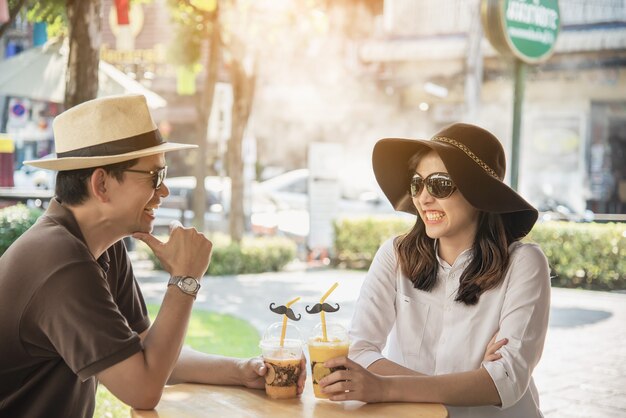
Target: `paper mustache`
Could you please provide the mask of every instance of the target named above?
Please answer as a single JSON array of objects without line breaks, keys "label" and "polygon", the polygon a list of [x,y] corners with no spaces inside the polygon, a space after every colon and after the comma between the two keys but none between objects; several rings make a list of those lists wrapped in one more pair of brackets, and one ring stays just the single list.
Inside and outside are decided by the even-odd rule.
[{"label": "paper mustache", "polygon": [[285,315],[290,319],[294,321],[297,321],[301,319],[301,314],[298,314],[297,318],[296,316],[291,308],[288,308],[284,305],[274,307],[275,303],[271,303],[269,307],[269,309],[273,312],[278,314]]},{"label": "paper mustache", "polygon": [[307,313],[311,314],[315,314],[320,312],[322,311],[330,313],[338,311],[340,308],[339,304],[334,304],[337,306],[335,307],[331,307],[333,306],[327,303],[316,303],[310,310],[308,304],[305,309]]}]

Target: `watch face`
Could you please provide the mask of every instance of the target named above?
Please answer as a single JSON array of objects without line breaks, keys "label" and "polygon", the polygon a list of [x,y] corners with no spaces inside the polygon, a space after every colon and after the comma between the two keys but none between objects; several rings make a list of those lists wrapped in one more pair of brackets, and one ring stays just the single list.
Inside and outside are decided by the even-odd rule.
[{"label": "watch face", "polygon": [[194,292],[197,290],[198,284],[196,280],[190,277],[187,277],[180,281],[181,287],[184,291],[189,292]]}]

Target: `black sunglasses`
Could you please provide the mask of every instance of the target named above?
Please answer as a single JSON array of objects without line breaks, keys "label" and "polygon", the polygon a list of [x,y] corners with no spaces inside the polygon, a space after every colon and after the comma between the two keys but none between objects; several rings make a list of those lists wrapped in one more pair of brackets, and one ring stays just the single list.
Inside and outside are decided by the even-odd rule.
[{"label": "black sunglasses", "polygon": [[415,198],[420,195],[425,185],[426,185],[426,189],[431,196],[438,199],[444,199],[450,197],[457,188],[448,173],[438,172],[429,174],[425,179],[418,174],[416,174],[411,178],[410,189],[411,196]]},{"label": "black sunglasses", "polygon": [[163,183],[164,179],[166,178],[167,172],[167,165],[157,170],[152,170],[148,171],[128,169],[122,171],[129,172],[133,172],[137,173],[148,174],[152,176],[153,186],[154,189],[159,189]]}]

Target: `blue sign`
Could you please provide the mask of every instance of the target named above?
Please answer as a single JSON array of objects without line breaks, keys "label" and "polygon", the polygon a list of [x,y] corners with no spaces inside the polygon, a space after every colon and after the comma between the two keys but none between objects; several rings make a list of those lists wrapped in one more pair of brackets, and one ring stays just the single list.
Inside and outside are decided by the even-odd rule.
[{"label": "blue sign", "polygon": [[24,115],[26,111],[26,108],[21,103],[17,103],[11,107],[11,110],[12,114],[18,117],[20,117]]}]

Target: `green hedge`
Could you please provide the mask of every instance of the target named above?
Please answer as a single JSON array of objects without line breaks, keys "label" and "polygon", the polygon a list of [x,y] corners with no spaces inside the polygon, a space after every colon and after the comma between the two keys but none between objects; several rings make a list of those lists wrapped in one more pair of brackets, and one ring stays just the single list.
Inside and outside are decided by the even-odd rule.
[{"label": "green hedge", "polygon": [[536,226],[529,235],[528,240],[539,244],[550,262],[553,276],[552,282],[554,286],[567,287],[575,287],[600,290],[609,290],[626,289],[626,224],[605,223],[607,224],[587,223],[547,222]]},{"label": "green hedge", "polygon": [[359,269],[367,269],[371,263],[376,252],[381,244],[387,239],[405,232],[409,230],[412,224],[406,220],[395,218],[361,218],[359,219],[347,219],[334,222],[335,242],[335,252],[333,260],[333,264],[340,267]]},{"label": "green hedge", "polygon": [[[211,262],[207,271],[207,275],[230,275],[279,271],[288,263],[296,257],[296,244],[291,240],[284,238],[267,237],[257,238],[244,238],[241,244],[233,243],[224,235],[217,234],[211,237],[213,248]],[[138,241],[137,250],[142,253],[153,262],[155,268],[162,269],[158,260],[151,250],[143,243]],[[163,240],[167,240],[167,237],[159,237]]]},{"label": "green hedge", "polygon": [[29,208],[22,204],[20,204],[0,209],[0,256],[5,252],[12,243],[28,229],[32,226],[43,212],[41,209]]},{"label": "green hedge", "polygon": [[[212,260],[207,273],[211,275],[228,275],[277,271],[281,270],[288,263],[296,257],[296,244],[292,241],[285,238],[245,238],[241,245],[231,243],[226,235],[216,235],[212,237],[214,245]],[[10,245],[34,223],[43,212],[42,210],[29,208],[21,204],[0,209],[0,257]],[[150,258],[158,269],[160,267],[157,259],[144,243],[137,241],[137,251],[144,254],[144,258]]]},{"label": "green hedge", "polygon": [[[626,224],[569,223],[565,222],[548,222],[537,224],[525,240],[539,244],[549,260],[552,271],[552,284],[561,287],[573,287],[600,290],[626,289]],[[343,267],[365,269],[369,267],[377,249],[386,239],[407,232],[412,225],[409,221],[396,219],[390,220],[365,219],[357,221],[349,220],[335,222],[335,255],[334,264]]]}]

